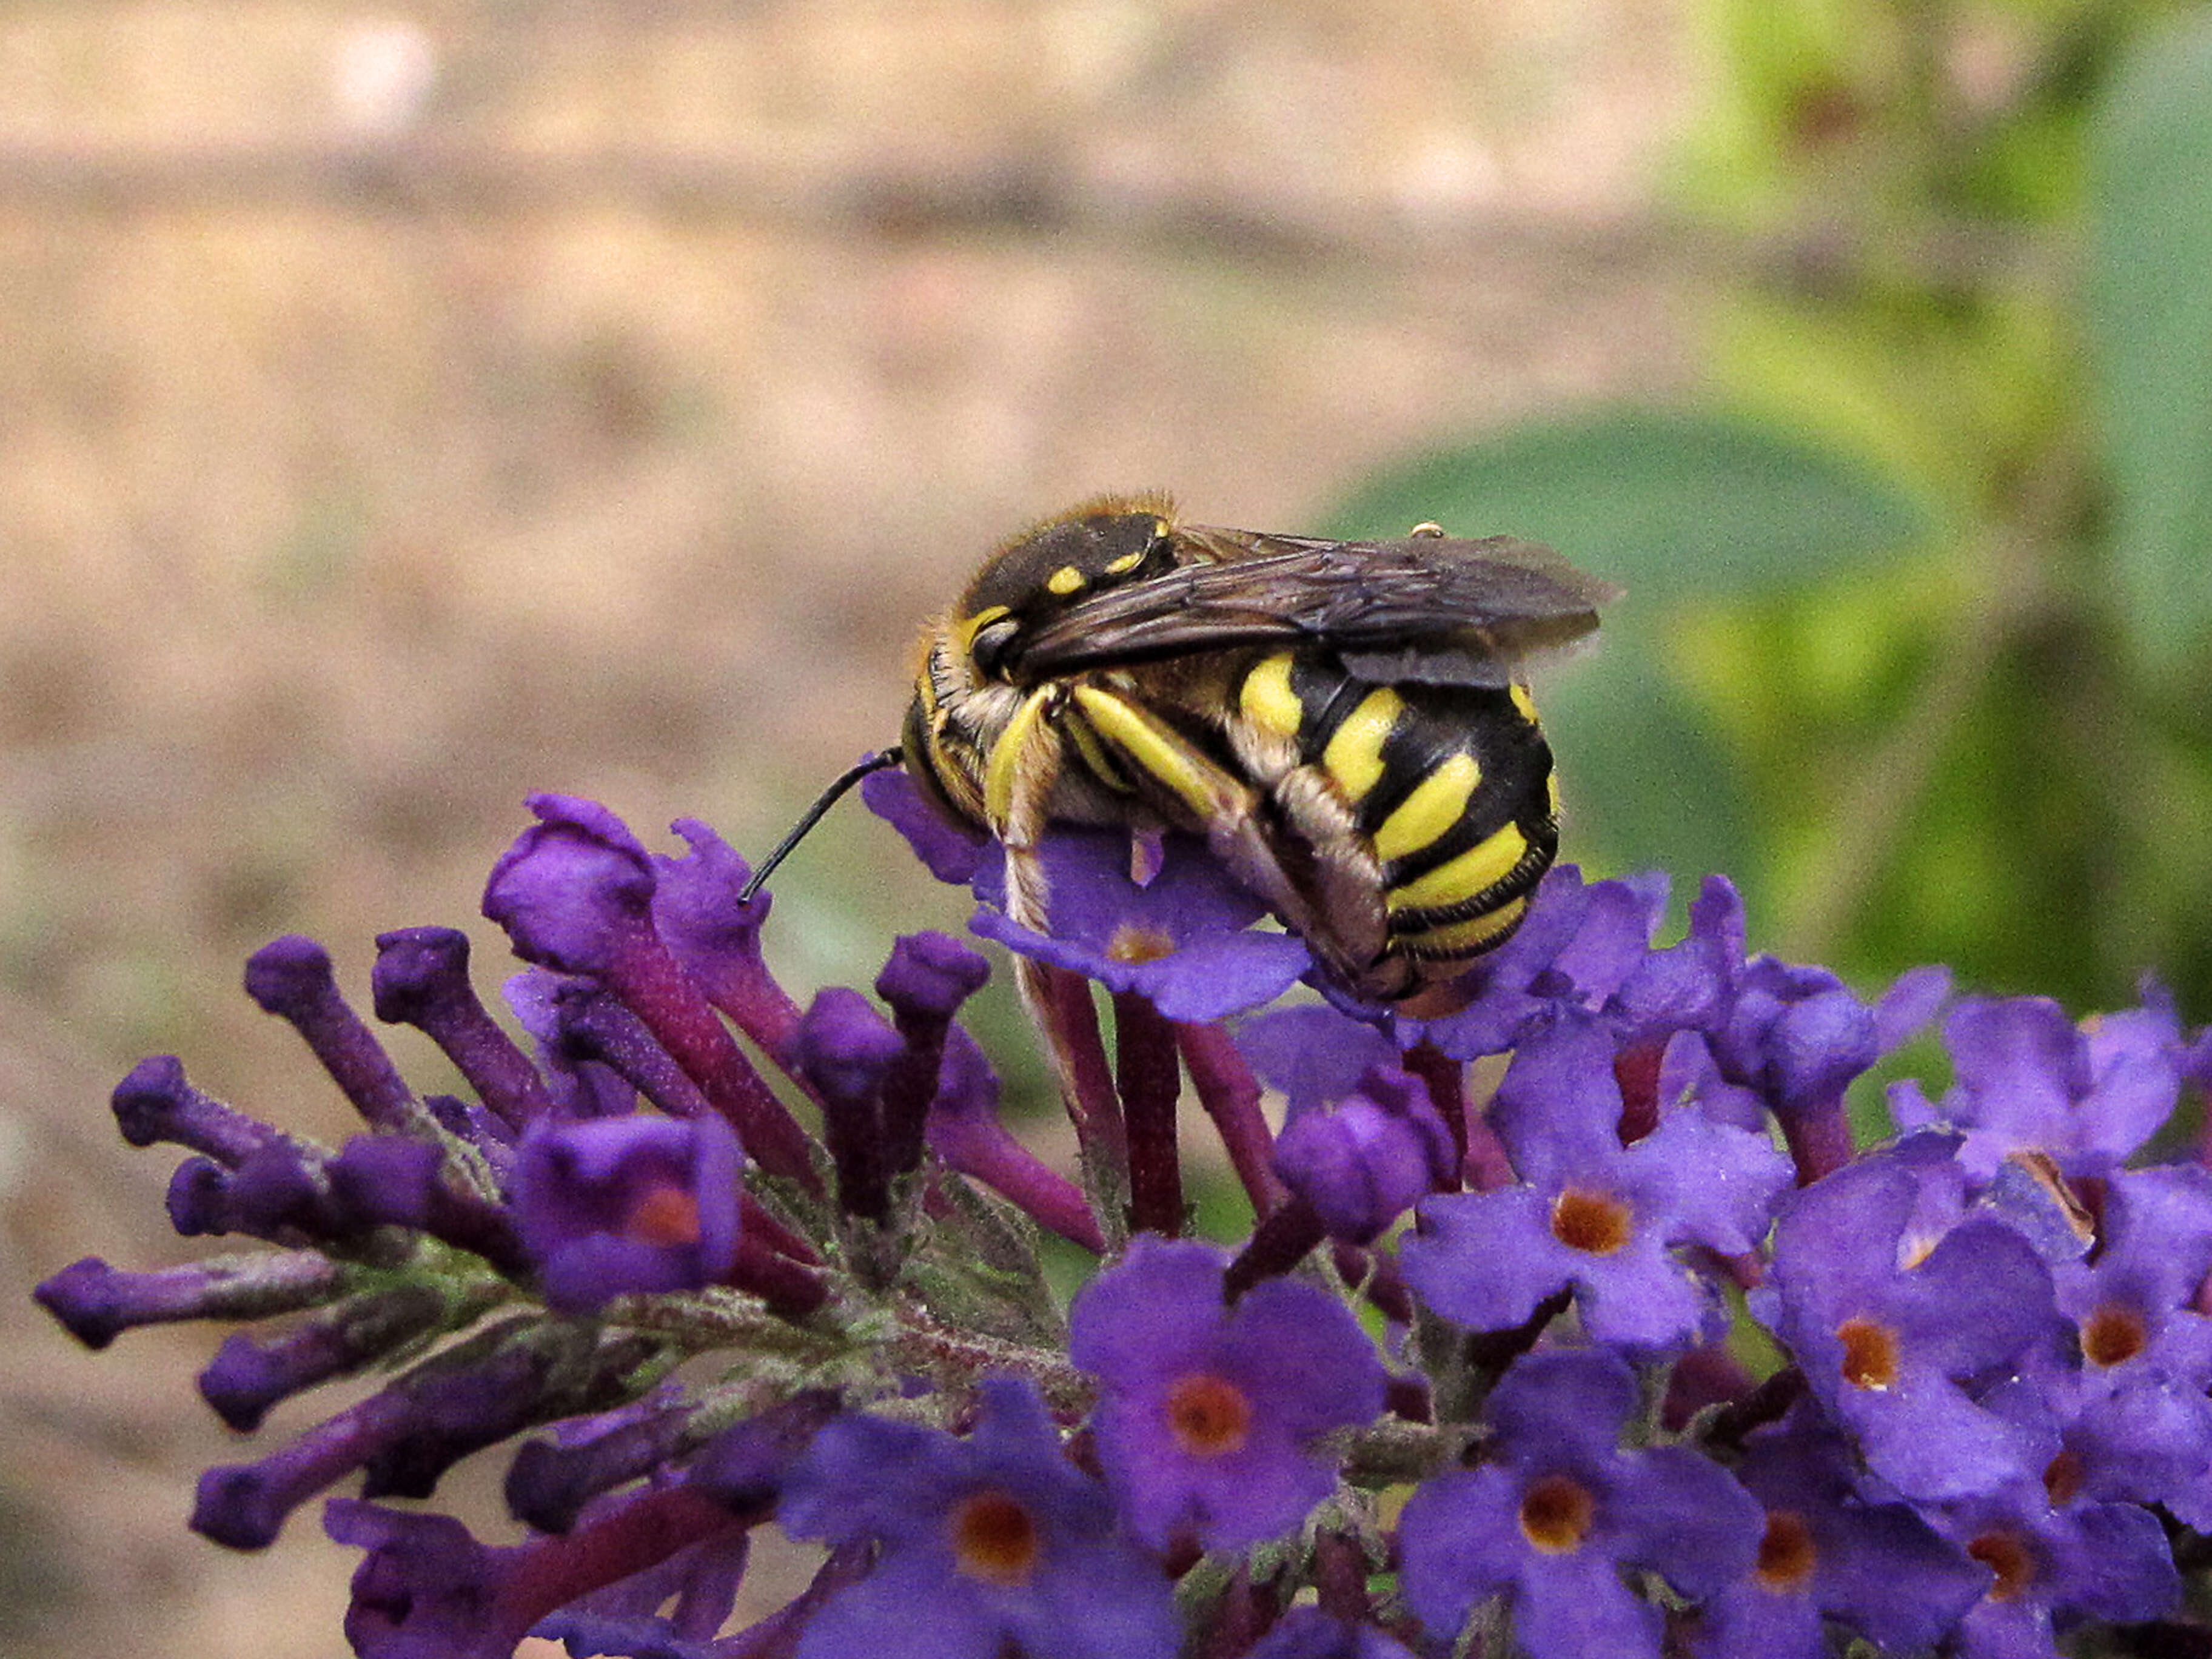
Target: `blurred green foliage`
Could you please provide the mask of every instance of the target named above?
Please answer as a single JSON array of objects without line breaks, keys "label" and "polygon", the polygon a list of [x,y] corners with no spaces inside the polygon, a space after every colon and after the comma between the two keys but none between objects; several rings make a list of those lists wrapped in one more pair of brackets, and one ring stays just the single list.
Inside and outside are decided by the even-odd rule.
[{"label": "blurred green foliage", "polygon": [[1399,534],[1420,520],[1542,538],[1627,589],[1595,655],[1561,672],[1544,699],[1576,817],[1569,851],[1597,868],[1668,867],[1683,900],[1705,870],[1726,870],[1746,888],[1761,941],[1863,977],[1941,959],[1972,989],[2047,992],[2082,1010],[2128,1001],[2146,969],[2167,981],[2197,1020],[2212,1009],[2212,11],[2109,0],[1710,0],[1717,79],[1674,191],[1708,285],[1709,381],[1694,409],[1619,409],[1439,450],[1365,483],[1336,515],[1340,534]]}]

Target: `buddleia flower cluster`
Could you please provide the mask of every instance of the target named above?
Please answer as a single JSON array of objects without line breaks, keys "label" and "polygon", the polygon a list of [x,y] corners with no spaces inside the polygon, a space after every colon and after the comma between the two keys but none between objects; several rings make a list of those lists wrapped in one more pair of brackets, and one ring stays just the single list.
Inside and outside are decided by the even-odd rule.
[{"label": "buddleia flower cluster", "polygon": [[[344,1146],[319,1146],[205,1096],[170,1057],[139,1065],[112,1102],[126,1140],[181,1147],[169,1218],[222,1252],[159,1273],[80,1261],[39,1288],[44,1306],[91,1347],[166,1320],[238,1324],[198,1379],[209,1406],[237,1431],[335,1378],[373,1377],[374,1389],[261,1456],[204,1472],[190,1524],[227,1547],[264,1549],[316,1500],[327,1533],[361,1552],[345,1632],[363,1659],[498,1659],[528,1635],[635,1659],[1635,1659],[2212,1652],[2198,1591],[2212,1522],[2212,1180],[2197,1148],[2145,1149],[2212,1069],[2212,1046],[2150,985],[2139,1006],[2077,1024],[2048,1000],[1955,995],[1941,970],[1915,970],[1868,1001],[1823,969],[1748,954],[1737,893],[1709,878],[1664,945],[1665,884],[1549,873],[1517,934],[1469,974],[1459,1011],[1425,1021],[1347,1002],[1195,842],[1068,830],[1044,841],[1049,933],[1007,920],[1000,850],[934,819],[896,773],[866,792],[937,877],[975,890],[975,932],[1018,954],[1050,1020],[1079,1155],[1062,1169],[1001,1120],[998,1071],[960,1018],[992,964],[941,933],[898,938],[872,986],[791,996],[763,957],[769,899],[744,900],[745,864],[702,824],[678,823],[678,852],[652,853],[602,806],[551,796],[491,872],[483,906],[524,963],[496,1020],[472,988],[463,934],[430,927],[383,935],[369,982],[374,1015],[426,1031],[468,1084],[459,1097],[412,1090],[310,941],[280,939],[251,960],[248,994],[295,1027],[364,1125]],[[1858,1144],[1844,1097],[1885,1054],[1932,1025],[1949,1057],[1946,1086],[1891,1085],[1889,1138]],[[434,1505],[447,1473],[479,1452],[503,1458],[511,1529],[483,1538]],[[1217,1139],[1241,1192],[1242,1236],[1193,1227],[1184,1143]],[[743,1595],[750,1545],[766,1528],[814,1548],[811,1583],[781,1607]],[[1084,1262],[1064,1297],[1045,1261]]]}]

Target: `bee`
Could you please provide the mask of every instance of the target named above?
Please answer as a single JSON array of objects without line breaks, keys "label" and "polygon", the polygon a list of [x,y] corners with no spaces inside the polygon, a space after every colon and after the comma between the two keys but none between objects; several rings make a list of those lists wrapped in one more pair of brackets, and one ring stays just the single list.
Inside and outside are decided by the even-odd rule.
[{"label": "bee", "polygon": [[1365,1001],[1404,1003],[1455,976],[1513,933],[1558,846],[1558,795],[1551,755],[1524,681],[1526,665],[1590,633],[1614,588],[1577,572],[1549,550],[1504,537],[1459,540],[1425,523],[1397,541],[1340,541],[1182,524],[1164,497],[1099,498],[1021,532],[988,558],[956,603],[927,629],[900,744],[842,778],[763,868],[763,876],[843,787],[867,769],[902,761],[921,792],[949,817],[994,835],[1007,848],[1009,916],[1042,932],[1046,896],[1038,839],[1055,823],[1193,832],[1300,937],[1340,987]]}]

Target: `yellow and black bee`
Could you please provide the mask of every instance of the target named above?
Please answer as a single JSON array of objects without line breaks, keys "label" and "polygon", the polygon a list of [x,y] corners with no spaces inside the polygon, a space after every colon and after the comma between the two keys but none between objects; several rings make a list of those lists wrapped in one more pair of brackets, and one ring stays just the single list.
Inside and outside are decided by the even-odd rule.
[{"label": "yellow and black bee", "polygon": [[1163,499],[1102,498],[1023,532],[988,559],[956,605],[927,629],[901,744],[875,763],[902,760],[921,790],[947,813],[997,836],[1009,849],[1009,915],[1042,931],[1045,896],[1036,838],[1054,823],[1195,831],[1357,996],[1400,1001],[1452,976],[1511,934],[1557,846],[1557,794],[1550,753],[1522,677],[1528,661],[1588,634],[1613,589],[1576,571],[1548,550],[1504,538],[1462,541],[1425,524],[1401,541],[1344,542],[1182,525]]}]

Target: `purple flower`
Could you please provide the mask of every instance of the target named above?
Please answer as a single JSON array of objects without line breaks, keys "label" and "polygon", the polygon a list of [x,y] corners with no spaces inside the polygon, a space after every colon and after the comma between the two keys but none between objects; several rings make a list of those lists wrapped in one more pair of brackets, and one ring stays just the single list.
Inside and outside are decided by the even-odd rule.
[{"label": "purple flower", "polygon": [[1732,1079],[1760,1089],[1782,1117],[1828,1106],[1839,1099],[1846,1085],[1927,1021],[1948,991],[1947,971],[1921,968],[1903,975],[1874,1006],[1865,1005],[1827,969],[1787,963],[1763,956],[1745,967],[1714,1036],[1723,1068]]},{"label": "purple flower", "polygon": [[551,1104],[543,1079],[525,1054],[497,1025],[478,1000],[468,976],[469,940],[459,929],[416,927],[379,935],[379,953],[372,980],[375,1011],[381,1020],[416,1025],[430,1036],[467,1078],[488,1112],[507,1131],[518,1131]]},{"label": "purple flower", "polygon": [[1000,1082],[981,1048],[963,1026],[949,1026],[941,1058],[939,1088],[925,1125],[927,1146],[948,1168],[975,1179],[1006,1197],[1042,1224],[1095,1255],[1103,1254],[1106,1244],[1097,1218],[1079,1188],[1047,1164],[1006,1127],[999,1115]]},{"label": "purple flower", "polygon": [[1662,1105],[1690,1107],[1713,1121],[1763,1134],[1768,1127],[1764,1098],[1757,1091],[1729,1080],[1723,1073],[1705,1035],[1686,1029],[1674,1033],[1659,1051],[1651,1087],[1651,1105],[1655,1110]]},{"label": "purple flower", "polygon": [[1399,1042],[1406,1048],[1425,1038],[1450,1057],[1468,1060],[1507,1051],[1529,1021],[1563,1004],[1591,1010],[1601,1006],[1650,952],[1651,938],[1665,912],[1667,886],[1663,877],[1584,884],[1576,866],[1555,864],[1542,878],[1521,926],[1505,943],[1483,957],[1457,983],[1472,996],[1465,1010],[1427,1023],[1400,1020]]},{"label": "purple flower", "polygon": [[1344,1304],[1316,1285],[1294,1279],[1267,1279],[1230,1307],[1224,1303],[1224,1255],[1211,1245],[1138,1237],[1122,1262],[1101,1273],[1077,1297],[1071,1311],[1070,1359],[1101,1381],[1094,1426],[1105,1474],[1133,1534],[1157,1548],[1190,1531],[1206,1548],[1236,1548],[1291,1530],[1336,1485],[1336,1466],[1313,1447],[1328,1431],[1365,1425],[1382,1409],[1385,1373],[1371,1342]]},{"label": "purple flower", "polygon": [[349,1286],[344,1269],[319,1255],[304,1251],[278,1255],[219,1259],[143,1273],[117,1269],[96,1257],[86,1257],[52,1275],[33,1290],[33,1297],[77,1340],[94,1350],[105,1347],[124,1331],[147,1324],[209,1318],[256,1319],[322,1304],[344,1294]]},{"label": "purple flower", "polygon": [[2051,1504],[2063,1508],[2080,1503],[2160,1504],[2193,1526],[2212,1509],[2212,1404],[2200,1389],[2180,1386],[2154,1374],[2141,1371],[2118,1381],[2059,1370],[2002,1382],[1984,1398],[1984,1408],[2013,1425]]},{"label": "purple flower", "polygon": [[297,1324],[274,1341],[258,1344],[241,1333],[229,1336],[198,1378],[202,1396],[230,1428],[250,1433],[276,1403],[316,1384],[356,1371],[378,1359],[437,1330],[449,1316],[446,1298],[429,1285],[400,1285],[387,1291],[351,1297],[316,1318]]},{"label": "purple flower", "polygon": [[453,1462],[537,1422],[603,1407],[628,1393],[628,1380],[652,1351],[641,1338],[599,1334],[574,1322],[533,1321],[526,1317],[489,1327],[414,1366],[386,1387],[326,1419],[289,1444],[252,1464],[214,1466],[202,1474],[191,1524],[197,1532],[236,1549],[260,1548],[274,1540],[291,1512],[308,1498],[359,1471],[366,1496],[428,1496]]},{"label": "purple flower", "polygon": [[[918,1161],[927,1098],[910,1103],[911,1121],[892,1123],[884,1112],[885,1082],[908,1052],[908,1043],[857,991],[832,987],[818,993],[795,1029],[792,1054],[799,1074],[812,1086],[823,1108],[823,1133],[838,1175],[838,1200],[848,1213],[881,1221],[889,1211],[890,1179]],[[895,1152],[902,1162],[893,1168]]]},{"label": "purple flower", "polygon": [[1765,1510],[1765,1525],[1757,1559],[1745,1577],[1714,1592],[1705,1608],[1692,1644],[1700,1659],[1826,1659],[1830,1651],[1822,1621],[1832,1619],[1887,1652],[1919,1652],[1933,1645],[1983,1594],[1989,1575],[1901,1502],[1869,1500],[1859,1492],[1854,1455],[1848,1442],[1802,1401],[1782,1424],[1753,1435],[1735,1473]]},{"label": "purple flower", "polygon": [[2212,1383],[2212,1322],[2193,1305],[2212,1266],[2212,1174],[2193,1165],[2117,1171],[2105,1182],[2094,1257],[2052,1266],[2057,1306],[2077,1328],[2081,1354],[2087,1373],[2114,1382],[2140,1371],[2172,1378],[2201,1392]]},{"label": "purple flower", "polygon": [[1976,1401],[1974,1387],[2010,1367],[2033,1343],[2052,1340],[2057,1319],[2050,1272],[2025,1238],[1990,1213],[1966,1214],[1953,1138],[1925,1133],[1870,1155],[1796,1193],[1783,1206],[1775,1231],[1772,1277],[1753,1297],[1753,1310],[1792,1352],[1814,1394],[1856,1437],[1870,1468],[1908,1498],[1942,1498],[1983,1491],[2027,1472],[2017,1437]]},{"label": "purple flower", "polygon": [[773,895],[763,891],[748,902],[738,897],[751,872],[745,861],[712,830],[696,819],[683,818],[670,826],[690,849],[684,856],[651,855],[656,881],[651,906],[655,926],[672,954],[711,1002],[769,1053],[780,1052],[799,1016],[797,1008],[768,970],[761,949],[761,933],[770,911]]},{"label": "purple flower", "polygon": [[2173,1109],[2180,1082],[2181,1034],[2171,1007],[2154,996],[2142,1007],[2110,1014],[2077,1027],[2047,998],[1969,999],[1954,1008],[1944,1024],[1944,1042],[1954,1060],[1956,1081],[1937,1108],[1912,1084],[1892,1090],[1892,1110],[1905,1128],[1940,1122],[1965,1131],[1960,1161],[1976,1177],[1987,1180],[2008,1155],[2024,1151],[2045,1152],[2071,1178],[2106,1174],[2144,1144]]},{"label": "purple flower", "polygon": [[721,1608],[742,1561],[744,1519],[684,1486],[673,1486],[605,1501],[592,1519],[565,1536],[537,1538],[509,1547],[483,1545],[451,1516],[395,1511],[366,1502],[335,1498],[325,1506],[325,1528],[333,1540],[366,1551],[355,1576],[344,1629],[361,1659],[507,1659],[520,1638],[557,1609],[574,1607],[587,1616],[626,1613],[650,1596],[653,1607],[672,1592],[690,1605],[690,1626],[670,1633],[684,1636]]},{"label": "purple flower", "polygon": [[571,973],[605,974],[619,956],[651,931],[651,907],[657,879],[649,856],[620,818],[596,802],[575,797],[540,793],[529,803],[540,821],[522,833],[495,864],[486,885],[483,915],[504,928],[524,959]]},{"label": "purple flower", "polygon": [[968,884],[985,906],[972,921],[975,931],[1021,952],[1098,979],[1111,989],[1144,994],[1172,1018],[1206,1021],[1273,1000],[1311,965],[1304,945],[1280,934],[1249,932],[1266,907],[1232,879],[1194,837],[1171,835],[1162,842],[1156,867],[1142,880],[1132,875],[1133,842],[1127,832],[1058,828],[1044,837],[1038,856],[1048,884],[1050,938],[1017,926],[1004,914],[1006,894],[1003,849],[965,826],[951,825],[921,798],[909,777],[887,771],[870,775],[861,787],[868,805],[899,830],[939,879]]},{"label": "purple flower", "polygon": [[1045,836],[1038,855],[1048,882],[1050,937],[1019,927],[994,905],[1003,903],[1003,890],[987,875],[976,885],[986,903],[971,922],[975,931],[1023,954],[1089,975],[1115,991],[1142,994],[1171,1020],[1209,1021],[1273,1000],[1312,966],[1304,944],[1284,933],[1251,930],[1264,909],[1194,838],[1180,835],[1166,837],[1158,871],[1143,885],[1131,878],[1131,839],[1123,833],[1063,830]]},{"label": "purple flower", "polygon": [[124,1141],[137,1148],[167,1141],[196,1151],[225,1166],[234,1168],[270,1141],[287,1139],[277,1131],[205,1095],[187,1083],[182,1065],[175,1057],[164,1055],[142,1060],[113,1091],[110,1104]]},{"label": "purple flower", "polygon": [[1547,1351],[1519,1358],[1492,1394],[1488,1410],[1495,1432],[1492,1461],[1426,1481],[1408,1501],[1401,1520],[1400,1548],[1405,1598],[1426,1630],[1443,1641],[1455,1638],[1478,1602],[1503,1595],[1519,1644],[1534,1659],[1626,1659],[1659,1653],[1661,1615],[1621,1582],[1623,1568],[1654,1571],[1683,1595],[1703,1596],[1736,1579],[1753,1564],[1764,1520],[1759,1504],[1720,1468],[1682,1448],[1623,1452],[1618,1438],[1638,1398],[1634,1373],[1615,1356],[1595,1351]]},{"label": "purple flower", "polygon": [[570,1123],[541,1122],[523,1139],[515,1173],[514,1202],[517,1223],[549,1304],[567,1312],[588,1313],[617,1294],[700,1288],[719,1281],[734,1262],[738,1243],[740,1155],[733,1133],[712,1115],[685,1121],[635,1115]]},{"label": "purple flower", "polygon": [[517,1021],[535,1043],[550,1096],[558,1115],[576,1119],[625,1115],[637,1108],[637,1090],[606,1061],[582,1051],[574,1035],[573,992],[591,982],[533,967],[509,977],[501,987],[502,995]]},{"label": "purple flower", "polygon": [[896,938],[889,958],[875,981],[878,993],[903,1022],[926,1022],[938,1025],[950,1021],[967,999],[981,988],[990,975],[988,961],[947,934],[927,931]]},{"label": "purple flower", "polygon": [[286,936],[264,945],[248,960],[243,982],[249,995],[261,1008],[289,1022],[365,1121],[383,1131],[405,1132],[423,1127],[421,1110],[390,1057],[337,989],[329,955],[317,942],[299,936]]},{"label": "purple flower", "polygon": [[1332,1103],[1291,1110],[1273,1148],[1273,1166],[1288,1188],[1311,1206],[1333,1238],[1366,1244],[1376,1238],[1424,1194],[1455,1184],[1458,1162],[1450,1130],[1436,1109],[1423,1081],[1394,1066],[1376,1067],[1357,1086]]},{"label": "purple flower", "polygon": [[975,829],[951,820],[925,799],[910,775],[904,771],[884,769],[868,775],[860,787],[866,807],[897,830],[931,873],[939,881],[963,886],[974,881],[981,869],[995,863],[1000,854],[995,842]]},{"label": "purple flower", "polygon": [[327,1166],[331,1191],[355,1216],[423,1231],[483,1257],[503,1272],[520,1274],[528,1266],[509,1212],[451,1180],[446,1154],[428,1142],[392,1135],[356,1136]]},{"label": "purple flower", "polygon": [[1285,1095],[1286,1117],[1320,1109],[1353,1092],[1371,1069],[1399,1063],[1400,1051],[1389,1036],[1374,1026],[1324,1005],[1304,1005],[1257,1013],[1237,1024],[1234,1042],[1261,1080]]},{"label": "purple flower", "polygon": [[[1633,1080],[1652,1085],[1661,1054],[1685,1031],[1702,1034],[1718,1079],[1735,1091],[1750,1091],[1781,1120],[1801,1166],[1817,1175],[1841,1164],[1851,1150],[1841,1100],[1845,1086],[1926,1018],[1948,988],[1948,975],[1929,969],[1906,975],[1875,1007],[1868,1008],[1826,969],[1795,967],[1767,957],[1747,962],[1742,900],[1725,878],[1709,877],[1691,907],[1685,938],[1662,949],[1651,942],[1665,908],[1665,884],[1648,878],[1569,887],[1574,872],[1553,872],[1522,934],[1464,983],[1477,993],[1463,1012],[1400,1034],[1405,1040],[1423,1035],[1443,1052],[1465,1060],[1513,1048],[1545,1012],[1601,1014],[1626,1057],[1644,1053],[1650,1066]],[[1734,1097],[1720,1102],[1724,1121],[1742,1122],[1747,1101]],[[1552,918],[1538,930],[1539,909],[1547,906]]]},{"label": "purple flower", "polygon": [[2128,1504],[2055,1502],[2042,1480],[2024,1479],[1927,1510],[1933,1523],[1990,1573],[1986,1591],[1962,1618],[1948,1650],[1965,1659],[2023,1659],[2023,1656],[2057,1655],[2053,1637],[2085,1620],[2135,1621],[2157,1618],[2175,1607],[2180,1598],[2180,1584],[2160,1521],[2149,1510]]},{"label": "purple flower", "polygon": [[1116,1532],[1108,1494],[1067,1462],[1041,1396],[1030,1383],[995,1378],[979,1385],[982,1411],[970,1438],[860,1415],[841,1418],[823,1430],[787,1482],[779,1518],[787,1533],[843,1546],[875,1542],[880,1553],[866,1578],[831,1595],[812,1616],[798,1646],[798,1659],[993,1659],[1013,1647],[1034,1659],[1170,1659],[1181,1637],[1167,1579],[1152,1560]]},{"label": "purple flower", "polygon": [[1419,1228],[1400,1246],[1406,1279],[1436,1312],[1476,1330],[1504,1329],[1522,1323],[1547,1296],[1571,1285],[1590,1336],[1637,1352],[1659,1352],[1717,1336],[1724,1317],[1715,1293],[1674,1252],[1693,1243],[1728,1255],[1751,1251],[1765,1234],[1771,1205],[1790,1182],[1788,1164],[1764,1138],[1685,1111],[1668,1115],[1650,1135],[1624,1147],[1618,1138],[1623,1105],[1611,1040],[1594,1017],[1564,1012],[1518,1049],[1490,1112],[1522,1182],[1494,1192],[1433,1195],[1419,1205]]},{"label": "purple flower", "polygon": [[[746,1058],[702,990],[658,930],[654,903],[659,875],[653,861],[619,819],[597,803],[572,797],[538,794],[529,802],[539,822],[523,832],[495,866],[483,896],[483,912],[507,931],[518,955],[540,966],[587,977],[617,997],[715,1109],[742,1132],[747,1151],[763,1169],[816,1188],[811,1141]],[[673,907],[680,926],[700,924],[695,904]]]},{"label": "purple flower", "polygon": [[523,1549],[483,1546],[460,1521],[445,1516],[407,1513],[356,1500],[338,1499],[325,1506],[325,1528],[334,1540],[367,1552],[355,1573],[345,1628],[349,1643],[363,1659],[506,1659],[544,1608],[517,1603],[510,1592]]}]

